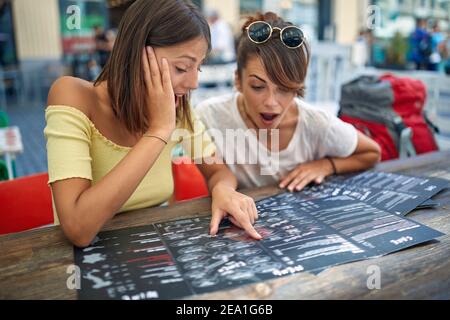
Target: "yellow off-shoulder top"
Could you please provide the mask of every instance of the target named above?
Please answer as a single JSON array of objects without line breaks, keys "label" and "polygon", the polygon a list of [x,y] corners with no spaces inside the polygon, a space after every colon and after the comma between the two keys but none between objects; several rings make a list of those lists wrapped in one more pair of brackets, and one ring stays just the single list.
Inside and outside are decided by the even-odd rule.
[{"label": "yellow off-shoulder top", "polygon": [[[91,120],[81,111],[75,107],[60,105],[47,106],[45,114],[46,124],[44,132],[47,142],[48,170],[49,178],[48,184],[61,180],[72,178],[82,178],[91,180],[93,185],[97,182],[117,165],[127,154],[131,148],[118,145],[102,135]],[[177,143],[181,141],[183,147],[192,159],[212,156],[215,152],[215,145],[205,131],[205,127],[191,109],[194,127],[194,133],[190,132],[189,136],[184,135],[175,140],[173,136],[171,140],[163,150],[157,160],[132,195],[119,211],[121,212],[159,205],[165,202],[171,197],[174,187],[171,166],[172,150]],[[54,206],[54,223],[59,225],[59,220]]]}]

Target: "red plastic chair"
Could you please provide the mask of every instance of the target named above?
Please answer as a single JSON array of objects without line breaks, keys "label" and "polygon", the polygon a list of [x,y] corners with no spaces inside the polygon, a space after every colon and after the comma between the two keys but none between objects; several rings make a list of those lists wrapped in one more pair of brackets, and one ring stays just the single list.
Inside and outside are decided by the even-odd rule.
[{"label": "red plastic chair", "polygon": [[193,162],[189,158],[184,157],[180,158],[176,158],[172,164],[172,169],[174,181],[174,190],[175,202],[184,201],[207,197],[209,193],[207,185],[203,176],[199,170]]},{"label": "red plastic chair", "polygon": [[23,177],[8,181],[0,182],[0,234],[5,234],[23,231],[53,223],[53,214],[51,192],[47,184],[48,180],[48,173],[43,173],[26,177]]}]

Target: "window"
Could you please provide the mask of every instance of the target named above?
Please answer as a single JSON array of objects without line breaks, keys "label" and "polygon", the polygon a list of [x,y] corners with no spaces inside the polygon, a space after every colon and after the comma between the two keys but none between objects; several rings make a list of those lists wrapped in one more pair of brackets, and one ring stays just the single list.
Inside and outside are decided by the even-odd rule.
[{"label": "window", "polygon": [[14,31],[12,17],[11,3],[8,1],[0,3],[0,66],[3,68],[13,65],[17,65],[17,59],[15,43],[14,36]]},{"label": "window", "polygon": [[240,3],[240,14],[242,15],[253,14],[259,11],[262,12],[263,2],[262,0],[241,0]]},{"label": "window", "polygon": [[200,0],[193,0],[192,2],[198,7],[201,9],[203,8],[203,4],[202,2],[204,1]]},{"label": "window", "polygon": [[319,16],[318,9],[319,5],[317,0],[292,0],[290,7],[286,8],[282,10],[282,14],[285,19],[301,27],[309,39],[316,39],[318,35],[319,28],[318,21]]}]

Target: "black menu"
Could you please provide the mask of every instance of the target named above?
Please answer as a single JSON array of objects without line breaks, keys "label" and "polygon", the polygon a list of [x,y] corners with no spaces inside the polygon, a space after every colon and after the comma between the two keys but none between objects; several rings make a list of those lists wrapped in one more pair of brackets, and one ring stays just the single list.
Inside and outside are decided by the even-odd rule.
[{"label": "black menu", "polygon": [[418,207],[429,207],[436,206],[436,203],[427,200],[449,186],[449,181],[444,179],[427,177],[417,177],[374,171],[368,171],[358,175],[351,175],[347,178],[339,177],[332,179],[319,186],[313,186],[307,189],[306,192],[315,196],[322,195],[327,196],[330,194],[338,195],[337,194],[347,195],[377,208],[400,215],[406,215]]},{"label": "black menu", "polygon": [[[379,192],[392,190],[417,197],[408,199],[419,205],[442,187],[439,180],[418,178],[412,180],[405,176],[391,174],[377,175],[369,172],[340,181],[336,181],[313,187],[299,193],[284,193],[256,202],[260,218],[254,226],[263,237],[262,241],[254,241],[247,236],[244,231],[232,226],[228,219],[222,222],[217,237],[212,237],[208,234],[210,218],[206,217],[180,220],[100,233],[90,247],[83,249],[75,248],[75,262],[81,269],[81,284],[79,299],[170,299],[205,293],[263,281],[306,271],[316,273],[332,266],[388,254],[440,237],[444,234],[402,216],[412,205],[400,204],[387,206],[383,201],[377,201],[373,196]],[[382,183],[383,179],[391,179],[387,186]],[[373,186],[380,189],[373,192]]]}]

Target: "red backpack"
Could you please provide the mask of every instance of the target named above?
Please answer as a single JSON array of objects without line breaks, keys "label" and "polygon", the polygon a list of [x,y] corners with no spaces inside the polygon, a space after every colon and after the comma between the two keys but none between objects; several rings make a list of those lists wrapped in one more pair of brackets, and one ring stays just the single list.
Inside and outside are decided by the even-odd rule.
[{"label": "red backpack", "polygon": [[381,77],[365,76],[360,77],[342,87],[339,116],[344,121],[352,124],[359,130],[371,138],[379,144],[382,150],[382,161],[421,154],[438,150],[437,144],[433,134],[438,130],[426,117],[423,111],[426,98],[426,89],[424,84],[419,80],[407,78],[400,78],[388,74]]}]

